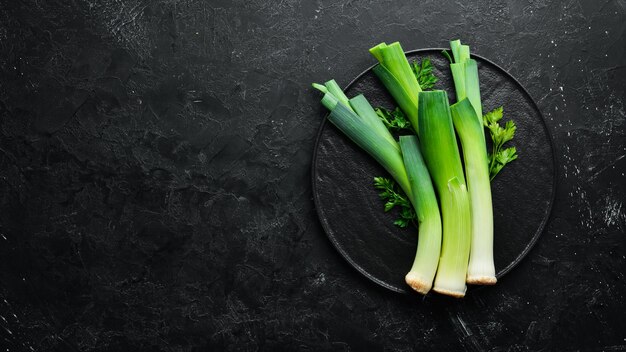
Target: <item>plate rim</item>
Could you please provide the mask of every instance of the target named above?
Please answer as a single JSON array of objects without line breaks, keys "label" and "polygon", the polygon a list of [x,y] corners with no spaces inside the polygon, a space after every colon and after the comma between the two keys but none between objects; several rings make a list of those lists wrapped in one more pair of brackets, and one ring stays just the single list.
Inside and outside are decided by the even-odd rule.
[{"label": "plate rim", "polygon": [[[537,230],[523,251],[508,265],[495,276],[499,279],[509,272],[523,260],[535,246],[539,238],[543,233],[549,220],[552,218],[552,212],[556,198],[556,191],[558,187],[558,163],[554,141],[546,122],[545,118],[539,106],[535,100],[521,83],[510,73],[502,67],[494,62],[480,55],[473,54],[471,55],[492,65],[506,74],[530,101],[539,114],[543,128],[547,136],[552,154],[552,160],[554,167],[552,178],[553,184],[546,215],[542,220]],[[405,288],[399,288],[389,284],[377,278],[368,272],[352,259],[344,249],[339,244],[334,237],[329,234],[329,225],[322,217],[320,213],[320,202],[318,195],[316,182],[318,153],[320,140],[327,123],[329,113],[326,113],[319,128],[315,139],[314,150],[311,165],[311,180],[312,186],[314,207],[319,221],[326,236],[330,241],[333,246],[346,261],[363,276],[381,286],[394,292],[406,294],[413,292]],[[343,89],[344,92],[350,88],[363,76],[370,72],[379,63],[375,63],[364,70],[348,83]],[[410,54],[450,50],[447,48],[440,48],[432,47],[404,51],[405,55]]]}]

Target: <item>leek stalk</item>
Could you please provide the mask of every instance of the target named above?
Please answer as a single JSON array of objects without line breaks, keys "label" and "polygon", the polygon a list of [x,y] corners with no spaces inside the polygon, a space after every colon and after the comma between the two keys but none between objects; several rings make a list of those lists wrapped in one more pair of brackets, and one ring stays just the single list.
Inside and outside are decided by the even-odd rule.
[{"label": "leek stalk", "polygon": [[438,270],[435,278],[433,290],[440,293],[462,298],[466,290],[466,277],[470,247],[471,219],[469,199],[466,186],[447,96],[446,91],[428,91],[419,93],[418,114],[420,130],[420,146],[427,166],[439,196],[443,223],[443,238]]},{"label": "leek stalk", "polygon": [[493,258],[493,213],[490,183],[489,164],[482,125],[478,123],[475,110],[467,97],[453,105],[450,109],[454,126],[461,142],[469,195],[472,221],[470,255],[467,278],[467,284],[496,284],[495,269]]},{"label": "leek stalk", "polygon": [[417,215],[419,232],[418,244],[415,259],[410,271],[405,277],[406,283],[419,293],[425,294],[430,291],[437,269],[441,247],[442,228],[439,208],[430,176],[419,148],[418,138],[414,136],[400,136],[400,146],[412,193],[410,200],[413,205]]},{"label": "leek stalk", "polygon": [[328,119],[342,132],[377,161],[396,181],[408,197],[416,212],[418,219],[419,234],[418,245],[414,262],[410,270],[405,277],[405,281],[416,291],[423,294],[428,293],[432,286],[438,267],[442,233],[440,214],[433,186],[424,160],[421,154],[417,137],[413,136],[402,136],[399,145],[363,95],[348,99],[342,91],[337,89],[337,84],[332,80],[322,85],[313,83],[314,87],[324,93],[322,100],[323,105],[331,111]]},{"label": "leek stalk", "polygon": [[419,135],[419,127],[417,114],[418,108],[418,94],[422,90],[414,74],[401,46],[397,41],[389,45],[382,43],[370,49],[370,53],[379,61],[379,65],[375,66],[373,70],[384,85],[404,112],[408,118],[417,134]]},{"label": "leek stalk", "polygon": [[313,87],[324,93],[322,104],[331,112],[328,118],[339,130],[376,160],[396,181],[409,198],[412,194],[399,145],[378,117],[368,101],[362,95],[349,99],[345,95],[334,80],[330,80],[323,85],[314,83]]},{"label": "leek stalk", "polygon": [[[450,64],[451,71],[455,87],[457,103],[467,97],[476,113],[478,121],[482,124],[482,110],[477,62],[470,57],[470,49],[468,45],[462,45],[460,40],[454,40],[449,43],[453,54],[454,62]],[[481,133],[484,137],[484,130],[481,129]]]}]

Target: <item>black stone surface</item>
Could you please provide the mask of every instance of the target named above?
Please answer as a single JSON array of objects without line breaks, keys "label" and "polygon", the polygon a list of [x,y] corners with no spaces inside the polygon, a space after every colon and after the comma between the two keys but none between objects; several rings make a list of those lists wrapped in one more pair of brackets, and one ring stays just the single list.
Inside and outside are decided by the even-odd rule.
[{"label": "black stone surface", "polygon": [[[413,292],[405,282],[404,277],[413,264],[417,242],[417,226],[400,229],[392,223],[398,216],[398,211],[382,212],[384,205],[373,185],[373,177],[388,175],[378,163],[327,121],[320,129],[312,164],[313,198],[322,226],[332,243],[350,264],[367,277],[392,291],[404,293]],[[557,184],[554,145],[537,105],[518,82],[498,66],[481,57],[475,57],[480,74],[481,100],[486,112],[503,105],[506,112],[501,124],[512,118],[517,123],[514,144],[519,152],[521,162],[509,164],[491,184],[494,211],[494,260],[498,280],[513,268],[527,255],[545,228],[553,205]],[[352,82],[345,92],[350,98],[363,93],[371,104],[392,109],[397,105],[373,72],[367,69]],[[456,101],[453,79],[449,67],[450,61],[441,54],[442,48],[418,50],[406,54],[409,61],[429,59],[438,80],[433,89],[446,89],[452,102]]]},{"label": "black stone surface", "polygon": [[[360,350],[617,351],[626,349],[625,295],[626,241],[625,30],[626,6],[619,0],[470,2],[428,1],[243,1],[23,0],[0,2],[0,345],[10,351],[55,351]],[[463,300],[394,294],[362,277],[336,252],[321,229],[311,198],[310,166],[316,133],[324,113],[310,82],[333,78],[346,83],[374,62],[366,50],[380,41],[401,41],[406,49],[441,46],[456,36],[471,44],[473,51],[496,62],[517,78],[537,101],[555,138],[559,177],[556,202],[549,225],[528,257],[493,287],[481,289]]]}]

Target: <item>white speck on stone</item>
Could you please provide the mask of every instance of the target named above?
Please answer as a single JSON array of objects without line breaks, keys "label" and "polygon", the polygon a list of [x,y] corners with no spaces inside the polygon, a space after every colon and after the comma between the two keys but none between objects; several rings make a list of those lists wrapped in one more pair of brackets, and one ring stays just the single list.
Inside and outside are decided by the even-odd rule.
[{"label": "white speck on stone", "polygon": [[318,287],[322,285],[326,280],[325,276],[323,273],[319,273],[316,278],[313,280],[312,284],[314,287]]}]

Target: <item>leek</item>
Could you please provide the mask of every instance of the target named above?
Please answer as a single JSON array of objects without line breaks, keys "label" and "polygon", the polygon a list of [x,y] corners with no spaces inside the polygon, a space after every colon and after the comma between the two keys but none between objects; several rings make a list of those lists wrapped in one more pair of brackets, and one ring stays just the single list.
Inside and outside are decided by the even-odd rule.
[{"label": "leek", "polygon": [[433,290],[440,293],[462,298],[466,290],[466,278],[470,246],[471,222],[470,205],[458,147],[454,130],[446,91],[437,91],[419,92],[418,115],[420,130],[420,146],[427,166],[439,196],[443,223],[443,237],[438,269],[435,280]]},{"label": "leek", "polygon": [[331,112],[327,119],[350,139],[376,160],[396,181],[404,192],[409,196],[411,192],[399,145],[387,129],[367,100],[361,95],[349,100],[333,79],[323,85],[314,83],[313,87],[325,93],[322,99],[322,104]]},{"label": "leek", "polygon": [[428,171],[420,151],[417,136],[400,136],[400,146],[412,193],[410,200],[416,211],[418,221],[419,235],[416,255],[410,271],[405,277],[406,283],[419,293],[425,294],[430,291],[437,269],[441,245],[442,228],[441,219],[435,194]]},{"label": "leek", "polygon": [[[482,110],[477,62],[470,57],[470,49],[468,45],[462,45],[460,40],[452,40],[450,45],[454,60],[450,65],[451,70],[455,87],[457,103],[467,97],[475,110],[478,122],[482,124]],[[481,127],[481,133],[484,137],[484,132]]]},{"label": "leek", "polygon": [[379,65],[375,66],[373,70],[383,84],[404,112],[418,135],[418,98],[417,96],[422,90],[408,61],[400,44],[396,42],[389,45],[382,43],[370,49],[370,53],[379,61]]},{"label": "leek", "polygon": [[394,137],[390,133],[387,127],[384,123],[379,117],[378,113],[374,110],[365,97],[361,94],[349,100],[350,106],[354,112],[358,115],[367,123],[368,123],[373,130],[382,137],[388,140],[391,144],[396,145],[397,143]]},{"label": "leek", "polygon": [[[391,175],[406,194],[417,214],[419,231],[418,247],[413,265],[405,277],[406,283],[419,293],[426,294],[431,289],[439,261],[442,234],[440,213],[428,170],[420,152],[416,136],[402,136],[399,145],[364,96],[360,95],[351,99],[347,98],[334,81],[330,81],[323,84],[313,84],[314,87],[324,93],[322,104],[331,111],[328,120],[350,139],[369,154]],[[388,202],[385,207],[388,210],[396,204]],[[378,180],[380,187],[389,188],[389,185],[384,185]]]},{"label": "leek", "polygon": [[[479,123],[489,129],[491,138],[493,143],[493,150],[489,157],[489,169],[491,181],[500,172],[505,165],[517,159],[517,151],[515,147],[502,149],[502,145],[513,138],[516,128],[515,123],[511,120],[508,121],[503,129],[497,122],[502,118],[502,106],[483,115],[481,101],[477,62],[470,57],[470,51],[469,46],[461,44],[460,40],[454,40],[450,42],[452,57],[445,51],[443,53],[451,62],[450,67],[453,78],[458,103],[467,97],[475,111],[476,117]],[[480,128],[481,134],[485,138],[484,128]]]},{"label": "leek", "polygon": [[407,195],[411,196],[411,190],[401,154],[397,144],[392,144],[387,140],[379,135],[366,124],[355,114],[349,109],[342,104],[338,104],[332,111],[327,119],[356,144],[364,150],[371,156],[397,181],[399,185]]},{"label": "leek", "polygon": [[484,137],[482,124],[478,122],[475,110],[467,97],[450,107],[454,127],[461,142],[470,201],[472,224],[471,236],[470,255],[467,277],[467,284],[496,284],[495,270],[493,258],[493,215],[490,182],[489,162]]}]

